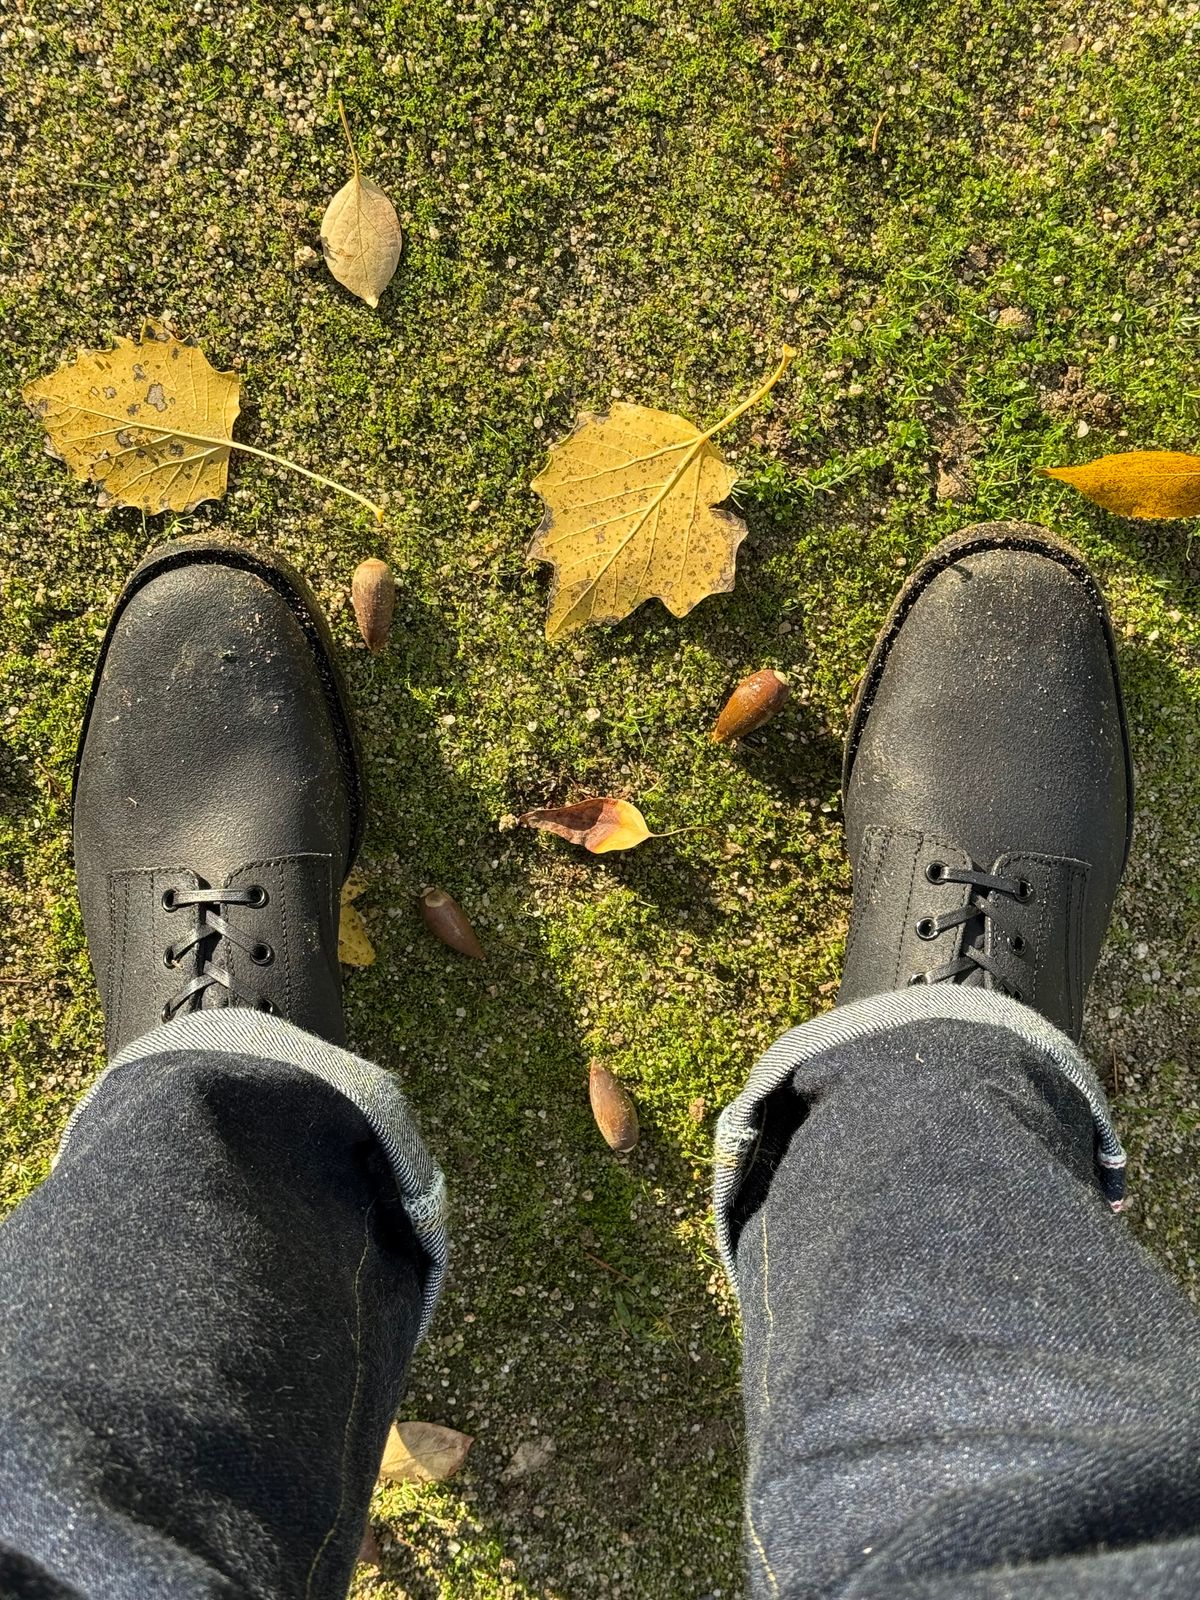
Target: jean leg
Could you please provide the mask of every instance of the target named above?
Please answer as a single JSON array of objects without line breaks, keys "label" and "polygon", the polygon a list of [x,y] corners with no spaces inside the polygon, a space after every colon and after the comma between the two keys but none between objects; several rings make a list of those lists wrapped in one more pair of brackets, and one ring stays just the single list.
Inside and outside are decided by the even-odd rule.
[{"label": "jean leg", "polygon": [[[78,1115],[55,1170],[0,1228],[0,1564],[6,1593],[133,1600],[158,1593],[185,1598],[344,1596],[387,1431],[439,1267],[423,1244],[379,1131],[355,1101],[304,1065],[234,1052],[225,1048],[162,1048],[113,1069]],[[299,1033],[273,1021],[280,1040]],[[345,1063],[356,1059],[309,1041]]]},{"label": "jean leg", "polygon": [[889,1024],[807,1054],[765,1105],[760,1171],[740,1187],[751,1203],[726,1213],[745,1325],[744,1392],[748,1434],[746,1494],[748,1558],[755,1597],[1195,1594],[1200,1587],[1200,1322],[1189,1303],[1111,1211],[1098,1173],[1096,1108],[1062,1070],[1062,1060],[1000,1020],[920,1014],[920,996],[902,1003]]}]

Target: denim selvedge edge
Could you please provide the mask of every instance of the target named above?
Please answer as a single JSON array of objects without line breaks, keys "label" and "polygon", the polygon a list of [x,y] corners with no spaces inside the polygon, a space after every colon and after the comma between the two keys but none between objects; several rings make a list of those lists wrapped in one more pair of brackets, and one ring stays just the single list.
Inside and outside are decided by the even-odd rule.
[{"label": "denim selvedge edge", "polygon": [[428,1331],[444,1281],[448,1264],[447,1201],[444,1175],[426,1150],[399,1085],[385,1070],[278,1017],[246,1008],[223,1008],[187,1013],[157,1027],[123,1048],[79,1102],[66,1124],[55,1160],[62,1159],[77,1123],[117,1073],[148,1058],[178,1051],[213,1052],[288,1064],[312,1073],[344,1095],[360,1110],[379,1141],[391,1165],[399,1195],[430,1265],[424,1287],[418,1343]]},{"label": "denim selvedge edge", "polygon": [[1096,1156],[1103,1192],[1114,1212],[1124,1206],[1126,1154],[1113,1126],[1106,1097],[1089,1063],[1071,1038],[1033,1009],[997,992],[957,985],[922,985],[868,997],[824,1013],[784,1033],[756,1062],[741,1093],[721,1112],[715,1136],[714,1169],[714,1204],[717,1238],[722,1261],[736,1293],[735,1255],[728,1218],[735,1198],[751,1162],[759,1134],[759,1113],[764,1100],[790,1078],[800,1064],[834,1048],[915,1022],[943,1018],[1008,1029],[1037,1051],[1070,1081],[1089,1104],[1096,1130]]}]

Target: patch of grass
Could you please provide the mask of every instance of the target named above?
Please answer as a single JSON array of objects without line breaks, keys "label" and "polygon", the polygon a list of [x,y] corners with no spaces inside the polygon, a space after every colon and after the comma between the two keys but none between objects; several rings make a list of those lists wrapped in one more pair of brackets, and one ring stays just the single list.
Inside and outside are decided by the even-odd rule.
[{"label": "patch of grass", "polygon": [[[1003,516],[1046,521],[1086,551],[1107,583],[1122,644],[1143,795],[1135,855],[1093,1001],[1088,1037],[1137,1156],[1135,1223],[1196,1293],[1196,1060],[1197,564],[1187,529],[1119,523],[1030,470],[1133,445],[1188,448],[1198,443],[1195,20],[1165,5],[745,1],[698,8],[620,0],[276,6],[53,1],[0,22],[0,151],[11,186],[0,219],[0,379],[8,422],[0,446],[0,974],[3,1063],[0,1202],[11,1206],[41,1177],[70,1105],[101,1062],[101,1035],[70,874],[68,795],[73,742],[104,618],[126,570],[159,537],[211,527],[282,548],[312,576],[348,652],[374,793],[364,902],[381,962],[348,982],[354,1044],[399,1072],[452,1182],[458,1256],[445,1309],[414,1367],[405,1409],[479,1435],[466,1473],[446,1489],[380,1496],[391,1544],[378,1596],[733,1596],[740,1582],[735,1330],[707,1229],[705,1156],[714,1114],[773,1035],[830,1002],[849,902],[837,807],[841,731],[855,679],[892,592],[924,548],[965,522]],[[653,604],[622,625],[551,647],[543,639],[544,580],[522,556],[540,509],[526,487],[550,441],[616,395],[712,422],[768,370],[785,339],[801,352],[784,383],[724,441],[744,474],[737,498],[751,528],[736,589],[676,623]],[[230,497],[181,523],[99,512],[41,449],[17,390],[69,348],[135,329],[146,314],[164,317],[246,378],[240,436],[355,483],[390,509],[382,535],[347,504],[254,461],[235,461]],[[350,299],[304,254],[347,164],[334,109],[344,95],[368,172],[394,196],[407,233],[405,256],[377,314]],[[656,828],[696,827],[621,860],[581,859],[560,842],[497,827],[502,815],[591,790],[631,792]],[[764,664],[787,671],[797,691],[787,712],[735,754],[710,748],[705,733],[732,683]],[[377,660],[357,646],[346,594],[354,562],[387,554],[402,583],[393,647]],[[628,1081],[643,1111],[644,1144],[620,1162],[598,1141],[586,1105],[586,1061],[596,1054]],[[430,881],[455,892],[490,949],[482,969],[430,945],[414,897]],[[501,1477],[518,1442],[550,1437],[555,1464],[527,1481]]]}]

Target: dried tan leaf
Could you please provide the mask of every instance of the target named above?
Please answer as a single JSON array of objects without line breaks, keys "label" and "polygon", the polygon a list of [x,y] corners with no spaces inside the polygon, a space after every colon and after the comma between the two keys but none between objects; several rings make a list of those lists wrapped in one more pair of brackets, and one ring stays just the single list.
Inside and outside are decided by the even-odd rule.
[{"label": "dried tan leaf", "polygon": [[362,894],[366,887],[366,881],[358,872],[352,872],[342,887],[340,902],[339,941],[339,960],[346,965],[367,966],[374,964],[376,955],[364,921],[352,902]]},{"label": "dried tan leaf", "polygon": [[1200,514],[1200,456],[1170,451],[1133,451],[1107,455],[1077,467],[1038,468],[1040,474],[1067,483],[1087,498],[1117,515],[1148,520],[1192,518]]},{"label": "dried tan leaf", "polygon": [[653,836],[639,810],[629,802],[610,798],[596,798],[566,806],[535,809],[517,818],[518,823],[553,833],[596,853],[631,849]]},{"label": "dried tan leaf", "polygon": [[136,338],[117,337],[111,350],[81,350],[53,373],[26,384],[22,396],[46,429],[48,448],[79,477],[100,485],[99,504],[134,508],[149,514],[189,511],[205,500],[222,498],[227,489],[229,452],[235,449],[275,463],[361,502],[382,521],[382,509],[356,491],[269,452],[232,440],[232,429],[239,412],[239,377],[213,368],[200,349],[147,320]]},{"label": "dried tan leaf", "polygon": [[415,1420],[391,1425],[379,1473],[380,1480],[422,1482],[443,1481],[453,1476],[463,1465],[474,1441],[473,1437],[440,1425]]},{"label": "dried tan leaf", "polygon": [[555,567],[546,632],[551,639],[590,623],[619,621],[647,599],[658,596],[675,616],[683,616],[706,596],[733,588],[737,550],[747,531],[740,517],[713,508],[730,493],[738,476],[711,442],[713,437],[766,395],[786,369],[795,352],[786,346],[777,370],[754,393],[713,427],[703,431],[685,419],[659,410],[618,402],[604,415],[584,414],[572,434],[552,449],[549,463],[531,486],[545,501],[546,513],[529,549],[529,559],[545,560]]},{"label": "dried tan leaf", "polygon": [[374,309],[396,270],[402,249],[402,233],[396,210],[385,192],[372,182],[363,178],[342,103],[339,110],[353,165],[353,175],[328,204],[321,225],[321,241],[325,262],[336,280]]}]

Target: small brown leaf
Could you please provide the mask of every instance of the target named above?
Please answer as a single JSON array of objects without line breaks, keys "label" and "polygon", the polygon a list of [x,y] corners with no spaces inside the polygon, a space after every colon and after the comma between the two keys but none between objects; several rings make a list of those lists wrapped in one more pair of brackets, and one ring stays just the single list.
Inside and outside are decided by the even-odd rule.
[{"label": "small brown leaf", "polygon": [[424,1482],[443,1481],[453,1476],[463,1465],[474,1441],[473,1437],[440,1425],[416,1421],[395,1423],[391,1426],[379,1472],[380,1480],[392,1482]]},{"label": "small brown leaf", "polygon": [[596,798],[566,806],[535,809],[517,818],[519,823],[553,833],[596,853],[631,849],[653,836],[639,810],[629,802],[610,798]]},{"label": "small brown leaf", "polygon": [[447,892],[435,887],[424,889],[420,897],[422,917],[430,931],[447,946],[463,954],[478,960],[485,960],[485,952],[468,919],[456,902]]},{"label": "small brown leaf", "polygon": [[589,1071],[589,1096],[595,1121],[609,1146],[617,1152],[630,1152],[638,1144],[639,1130],[637,1114],[633,1100],[618,1079],[598,1062],[592,1061]]},{"label": "small brown leaf", "polygon": [[372,1524],[368,1520],[365,1525],[362,1539],[356,1559],[357,1564],[370,1566],[378,1570],[382,1565],[382,1552]]},{"label": "small brown leaf", "polygon": [[1200,515],[1200,456],[1170,451],[1132,451],[1107,455],[1080,466],[1037,468],[1040,474],[1067,483],[1090,500],[1117,515],[1146,520],[1186,519]]},{"label": "small brown leaf", "polygon": [[391,627],[395,603],[395,582],[388,564],[378,558],[370,558],[359,563],[352,576],[351,592],[352,604],[361,635],[370,650],[377,654],[386,644]]},{"label": "small brown leaf", "polygon": [[790,697],[790,687],[782,675],[771,669],[763,669],[740,682],[724,706],[710,735],[713,742],[725,743],[744,736],[758,728],[778,712]]}]

